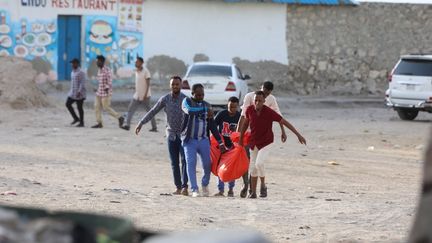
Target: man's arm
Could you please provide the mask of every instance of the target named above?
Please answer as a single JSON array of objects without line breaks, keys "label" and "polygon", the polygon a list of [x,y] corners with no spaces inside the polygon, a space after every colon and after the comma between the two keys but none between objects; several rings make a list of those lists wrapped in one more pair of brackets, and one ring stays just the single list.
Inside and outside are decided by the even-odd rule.
[{"label": "man's arm", "polygon": [[283,143],[286,142],[287,137],[284,126],[282,125],[284,124],[280,124],[281,132],[281,140]]},{"label": "man's arm", "polygon": [[82,96],[84,92],[83,93],[85,86],[85,73],[81,71],[78,76],[79,81],[77,82],[79,82],[78,93],[78,97],[81,98],[81,96]]},{"label": "man's arm", "polygon": [[166,104],[163,96],[158,101],[142,118],[138,124],[135,130],[135,133],[138,135],[140,131],[142,126],[153,118],[161,109],[165,107]]},{"label": "man's arm", "polygon": [[253,104],[252,98],[253,96],[249,93],[247,94],[246,94],[243,100],[243,104],[241,108],[241,115],[237,125],[236,131],[239,132],[240,132],[240,129],[243,125],[244,121],[246,117],[246,111],[249,106]]},{"label": "man's arm", "polygon": [[[272,95],[271,94],[271,99],[269,96],[268,98],[270,101],[269,107],[274,111],[278,113],[278,114],[282,116],[282,114],[280,110],[279,106],[276,99],[277,98]],[[281,140],[283,143],[286,142],[287,137],[285,129],[283,124],[280,124],[281,134]]]},{"label": "man's arm", "polygon": [[150,78],[146,78],[145,80],[146,84],[146,88],[143,99],[149,98],[148,97],[148,92],[150,88]]},{"label": "man's arm", "polygon": [[236,131],[239,132],[241,131],[241,127],[242,128],[246,118],[242,115],[241,115],[238,122],[237,126]]},{"label": "man's arm", "polygon": [[110,71],[111,70],[103,69],[105,70],[101,70],[102,74],[101,83],[102,81],[102,89],[106,92],[108,92],[110,87],[112,84],[112,75]]},{"label": "man's arm", "polygon": [[207,119],[209,129],[212,134],[218,142],[219,144],[223,144],[222,138],[217,128],[217,127],[213,118],[208,118],[210,119]]},{"label": "man's arm", "polygon": [[270,97],[266,98],[271,100],[270,101],[269,107],[280,115],[282,115],[282,113],[281,112],[275,96],[271,95],[271,99]]},{"label": "man's arm", "polygon": [[280,122],[280,124],[285,126],[293,132],[297,137],[299,142],[302,144],[306,145],[306,141],[304,137],[299,133],[293,125],[283,118],[282,118]]},{"label": "man's arm", "polygon": [[220,134],[218,130],[217,131],[217,127],[213,118],[208,118],[207,120],[208,126],[210,131],[217,141],[219,145],[219,149],[220,149],[223,154],[226,150],[224,143]]},{"label": "man's arm", "polygon": [[244,134],[246,131],[249,125],[249,120],[245,117],[241,116],[244,118],[240,128],[239,127],[237,128],[240,132],[239,143],[240,146],[243,146],[243,140]]},{"label": "man's arm", "polygon": [[222,122],[222,111],[219,111],[214,118],[214,121],[217,128],[219,128],[221,126]]}]

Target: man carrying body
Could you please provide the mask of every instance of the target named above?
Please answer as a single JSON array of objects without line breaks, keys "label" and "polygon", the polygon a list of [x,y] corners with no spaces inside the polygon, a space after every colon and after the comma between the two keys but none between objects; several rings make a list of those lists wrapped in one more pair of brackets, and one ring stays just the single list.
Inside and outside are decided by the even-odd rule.
[{"label": "man carrying body", "polygon": [[[265,96],[265,105],[272,109],[280,115],[282,115],[275,97],[271,93],[274,87],[273,83],[269,81],[265,81],[261,87],[261,91],[263,91]],[[251,92],[246,94],[244,98],[240,119],[237,128],[238,132],[241,126],[242,126],[245,119],[245,114],[248,107],[254,104],[254,100],[255,92]],[[244,184],[240,194],[242,198],[246,197],[249,183],[249,173],[248,171],[242,176]],[[280,125],[281,129],[281,141],[284,142],[286,141],[287,137],[284,127],[281,123]],[[262,196],[266,194],[267,189],[264,185],[264,181],[261,181],[261,188]],[[245,151],[249,151],[248,147]]]},{"label": "man carrying body", "polygon": [[[155,105],[151,108],[149,112],[145,114],[135,129],[135,133],[138,135],[143,125],[149,121],[154,119],[154,116],[163,108],[166,114],[167,126],[166,132],[168,148],[170,157],[173,176],[176,190],[173,194],[177,195],[181,194],[187,196],[188,194],[188,178],[186,168],[186,162],[181,140],[182,122],[183,122],[184,114],[182,110],[182,101],[187,96],[180,92],[182,80],[179,76],[173,76],[170,80],[170,84],[171,92],[161,97]],[[181,157],[181,171],[180,168],[180,162],[179,157]]]},{"label": "man carrying body", "polygon": [[[123,129],[128,130],[130,129],[131,120],[139,105],[143,105],[148,113],[150,109],[150,98],[151,94],[150,85],[150,73],[147,68],[143,66],[144,62],[143,58],[137,57],[135,64],[136,69],[135,74],[135,93],[129,105],[128,110],[126,114],[126,123],[122,127]],[[157,131],[156,122],[154,116],[151,120],[152,129],[149,131],[155,132]]]},{"label": "man carrying body", "polygon": [[[227,109],[218,112],[214,119],[219,131],[223,138],[226,148],[229,149],[233,148],[233,144],[231,140],[230,136],[232,132],[236,131],[237,125],[240,118],[240,112],[238,111],[239,103],[239,99],[236,97],[230,97],[228,101]],[[218,178],[218,188],[219,192],[214,195],[216,196],[224,196],[224,189],[225,183]],[[227,195],[229,197],[233,197],[234,195],[233,189],[235,185],[235,180],[228,182],[228,187],[229,189]]]},{"label": "man carrying body", "polygon": [[[271,151],[271,145],[275,139],[272,130],[272,122],[278,122],[291,130],[297,137],[299,142],[306,145],[306,141],[302,135],[297,131],[293,125],[292,125],[280,115],[265,105],[265,93],[262,91],[256,91],[254,98],[254,105],[247,108],[244,121],[240,130],[240,139],[239,144],[243,147],[243,135],[249,126],[251,131],[250,145],[251,153],[250,158],[250,162],[253,166],[251,173],[251,191],[248,198],[257,198],[256,192],[258,177],[260,177],[261,183],[261,189],[265,183],[265,178],[264,163],[266,162],[268,155]],[[267,197],[267,191],[261,193],[261,197]]]},{"label": "man carrying body", "polygon": [[196,170],[197,154],[200,154],[203,170],[203,176],[201,181],[202,189],[202,196],[209,196],[208,183],[209,185],[211,171],[210,144],[208,132],[209,129],[219,143],[219,147],[222,152],[225,152],[225,146],[214,123],[212,110],[210,108],[210,104],[204,101],[204,88],[202,84],[194,84],[192,87],[192,98],[185,98],[182,103],[182,108],[185,114],[185,118],[183,122],[182,135],[183,146],[185,153],[188,177],[191,184],[192,197],[199,197],[199,190],[196,178]]}]

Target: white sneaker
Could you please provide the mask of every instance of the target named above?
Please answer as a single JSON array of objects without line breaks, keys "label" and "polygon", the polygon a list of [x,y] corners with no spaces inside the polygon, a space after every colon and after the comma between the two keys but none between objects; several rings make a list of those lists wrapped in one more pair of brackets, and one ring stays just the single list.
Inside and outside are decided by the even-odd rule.
[{"label": "white sneaker", "polygon": [[202,196],[205,197],[209,197],[210,193],[209,192],[208,186],[203,186],[202,189]]},{"label": "white sneaker", "polygon": [[197,191],[193,191],[191,196],[194,198],[199,197],[199,192]]}]

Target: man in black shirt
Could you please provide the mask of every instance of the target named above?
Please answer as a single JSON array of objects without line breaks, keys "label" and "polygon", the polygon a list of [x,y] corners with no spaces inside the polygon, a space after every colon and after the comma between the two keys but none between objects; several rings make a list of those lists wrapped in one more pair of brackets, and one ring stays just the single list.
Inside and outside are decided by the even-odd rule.
[{"label": "man in black shirt", "polygon": [[[235,131],[236,131],[236,127],[241,115],[238,110],[239,104],[239,99],[233,96],[229,98],[228,103],[228,109],[223,110],[217,113],[215,118],[215,122],[217,126],[219,131],[223,138],[225,146],[229,149],[233,148],[233,144],[230,138],[230,134]],[[214,195],[216,196],[224,196],[224,183],[219,178],[218,187],[219,192]],[[229,181],[229,190],[227,195],[232,198],[234,195],[233,189],[236,181]]]}]

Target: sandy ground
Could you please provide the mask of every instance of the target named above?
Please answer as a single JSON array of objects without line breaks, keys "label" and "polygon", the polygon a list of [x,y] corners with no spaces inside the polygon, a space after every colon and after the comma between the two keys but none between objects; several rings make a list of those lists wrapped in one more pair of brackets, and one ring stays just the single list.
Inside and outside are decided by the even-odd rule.
[{"label": "sandy ground", "polygon": [[[14,190],[18,195],[0,196],[0,202],[7,204],[42,207],[54,210],[68,210],[103,213],[129,217],[140,228],[161,232],[170,232],[233,228],[253,228],[274,242],[402,242],[406,237],[414,217],[421,177],[423,153],[431,119],[430,114],[422,114],[413,122],[400,121],[395,112],[384,108],[379,99],[358,99],[338,98],[337,103],[330,99],[279,98],[284,116],[303,133],[308,142],[307,147],[300,145],[292,135],[284,145],[279,140],[279,129],[275,125],[276,141],[270,161],[267,165],[269,198],[255,200],[238,198],[241,182],[235,187],[236,198],[196,198],[166,195],[174,190],[163,129],[165,122],[163,112],[158,115],[159,133],[148,132],[150,125],[144,126],[142,134],[138,136],[118,128],[116,120],[104,113],[105,128],[101,129],[89,129],[95,120],[90,98],[86,110],[86,128],[77,128],[69,126],[71,119],[60,99],[56,107],[25,110],[13,110],[2,105],[0,116],[0,192]],[[216,178],[212,175],[210,188],[212,194],[216,192]],[[126,111],[125,102],[118,102],[114,107],[120,111]],[[142,111],[135,116],[135,120],[142,115]],[[53,99],[62,95],[56,94]]]}]

